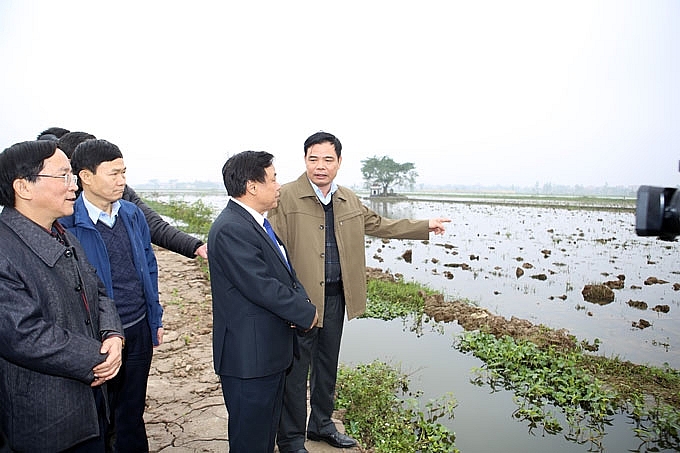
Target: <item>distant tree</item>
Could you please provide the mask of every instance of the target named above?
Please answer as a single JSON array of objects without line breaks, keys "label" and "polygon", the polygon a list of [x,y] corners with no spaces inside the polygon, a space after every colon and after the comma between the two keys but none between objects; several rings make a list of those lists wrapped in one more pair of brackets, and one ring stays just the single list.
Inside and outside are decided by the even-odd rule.
[{"label": "distant tree", "polygon": [[387,195],[388,191],[391,186],[401,186],[409,184],[411,185],[415,183],[415,178],[419,175],[415,170],[415,165],[409,162],[401,164],[396,162],[391,158],[387,156],[378,157],[374,156],[361,161],[363,165],[361,169],[364,178],[368,186],[375,184],[382,186],[382,195]]}]

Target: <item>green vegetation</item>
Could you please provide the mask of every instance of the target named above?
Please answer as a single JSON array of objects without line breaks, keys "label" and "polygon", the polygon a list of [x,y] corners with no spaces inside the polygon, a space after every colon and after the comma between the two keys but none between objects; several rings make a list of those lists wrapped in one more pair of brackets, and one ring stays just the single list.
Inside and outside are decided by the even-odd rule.
[{"label": "green vegetation", "polygon": [[393,186],[403,186],[408,185],[412,186],[415,182],[415,178],[418,176],[413,163],[409,162],[401,164],[396,162],[391,158],[387,156],[383,156],[379,158],[375,156],[362,160],[362,166],[361,171],[367,187],[376,184],[382,188],[381,195],[388,196],[388,190]]},{"label": "green vegetation", "polygon": [[[589,443],[592,451],[604,451],[602,441],[611,418],[615,413],[626,412],[632,420],[635,435],[653,451],[657,448],[680,449],[680,372],[668,367],[660,368],[633,364],[618,359],[589,355],[583,343],[577,350],[552,346],[546,343],[516,340],[508,336],[497,338],[487,333],[477,331],[463,333],[457,347],[464,352],[471,352],[485,362],[482,368],[474,370],[473,382],[479,385],[488,384],[493,390],[504,389],[513,391],[518,408],[512,416],[527,423],[532,431],[539,427],[546,433],[555,434],[566,430],[566,438],[578,443]],[[422,329],[422,322],[428,315],[424,312],[425,298],[435,292],[419,284],[369,278],[367,316],[383,319],[405,318],[412,315],[418,330]],[[368,384],[365,393],[370,400],[376,392]],[[351,426],[355,414],[348,411],[345,421]],[[365,436],[377,434],[371,432]]]},{"label": "green vegetation", "polygon": [[628,361],[622,361],[617,358],[608,358],[583,354],[579,358],[578,365],[609,385],[616,391],[620,409],[628,412],[635,426],[634,430],[637,436],[647,444],[656,445],[662,448],[672,448],[680,451],[680,372],[667,366],[661,367],[646,366],[634,364]]},{"label": "green vegetation", "polygon": [[[419,394],[409,393],[407,376],[383,362],[376,361],[370,364],[361,364],[354,368],[341,366],[338,373],[336,406],[345,412],[345,424],[348,434],[360,440],[363,446],[376,452],[393,453],[438,453],[459,452],[455,447],[455,435],[442,425],[436,422],[441,417],[453,418],[456,401],[451,395],[426,403],[426,414],[419,410],[417,398]],[[401,399],[397,396],[399,392],[407,398]]]},{"label": "green vegetation", "polygon": [[200,199],[192,203],[179,200],[172,200],[165,202],[155,199],[145,198],[143,201],[159,214],[176,220],[183,223],[177,227],[187,233],[196,235],[205,241],[213,219],[213,212],[211,208],[205,204]]},{"label": "green vegetation", "polygon": [[[459,452],[455,447],[455,434],[436,421],[442,417],[453,418],[456,402],[451,394],[426,403],[424,412],[419,407],[420,392],[409,393],[407,376],[385,363],[377,361],[370,364],[361,364],[353,368],[341,366],[338,374],[336,407],[345,411],[344,417],[346,429],[350,435],[360,440],[363,446],[376,452],[395,453],[409,453],[417,451],[422,453]],[[416,325],[422,325],[425,296],[435,293],[421,284],[389,281],[370,278],[368,282],[368,304],[365,316],[387,320],[409,316],[415,313]]]},{"label": "green vegetation", "polygon": [[[148,198],[144,198],[145,203],[158,213],[164,216],[171,218],[181,223],[176,227],[189,234],[193,234],[205,241],[207,240],[207,236],[213,219],[213,210],[200,199],[192,203],[188,203],[180,200],[172,200],[165,202],[156,199]],[[197,257],[200,268],[209,280],[209,273],[208,262],[201,257]]]},{"label": "green vegetation", "polygon": [[389,320],[413,314],[421,314],[424,309],[424,296],[433,294],[435,292],[418,283],[401,281],[393,282],[376,279],[369,279],[367,283],[368,294],[367,309],[363,317]]},{"label": "green vegetation", "polygon": [[486,363],[482,368],[475,370],[476,378],[472,381],[479,385],[486,383],[493,389],[501,388],[513,390],[518,408],[512,416],[528,422],[531,431],[540,424],[550,435],[563,430],[555,411],[562,411],[570,428],[569,438],[580,443],[588,441],[597,444],[604,436],[606,420],[616,412],[615,393],[577,366],[579,355],[575,352],[562,352],[550,347],[543,349],[528,341],[516,341],[510,337],[496,338],[492,335],[480,332],[467,332],[461,338],[458,347],[463,352],[471,351]]},{"label": "green vegetation", "polygon": [[[590,356],[579,351],[564,351],[553,347],[541,348],[529,341],[518,341],[508,336],[497,338],[484,332],[465,332],[459,341],[458,348],[464,352],[472,352],[486,363],[482,368],[475,370],[476,378],[472,381],[479,385],[488,384],[493,390],[500,388],[514,391],[518,407],[513,417],[529,422],[530,430],[541,425],[546,432],[553,434],[563,430],[556,411],[563,414],[569,429],[566,438],[579,443],[590,443],[592,451],[605,451],[602,442],[609,419],[617,412],[627,411],[635,424],[634,432],[643,442],[663,448],[680,448],[680,412],[655,390],[661,386],[673,389],[668,396],[677,402],[680,376],[676,370],[639,366],[617,360]],[[646,401],[647,391],[655,392],[653,405]]]},{"label": "green vegetation", "polygon": [[185,308],[184,307],[184,301],[179,292],[177,288],[174,288],[172,292],[170,300],[169,299],[168,304],[177,306],[181,309]]}]

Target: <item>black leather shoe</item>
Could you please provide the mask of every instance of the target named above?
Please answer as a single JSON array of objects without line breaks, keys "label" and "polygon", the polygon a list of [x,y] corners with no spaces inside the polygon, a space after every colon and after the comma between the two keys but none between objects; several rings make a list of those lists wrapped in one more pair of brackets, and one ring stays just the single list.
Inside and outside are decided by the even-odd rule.
[{"label": "black leather shoe", "polygon": [[307,449],[306,448],[302,448],[297,450],[291,451],[289,452],[291,453],[309,453]]},{"label": "black leather shoe", "polygon": [[330,434],[318,434],[311,432],[307,432],[307,439],[314,441],[323,441],[336,448],[349,448],[353,447],[357,445],[357,441],[350,437],[337,431]]}]

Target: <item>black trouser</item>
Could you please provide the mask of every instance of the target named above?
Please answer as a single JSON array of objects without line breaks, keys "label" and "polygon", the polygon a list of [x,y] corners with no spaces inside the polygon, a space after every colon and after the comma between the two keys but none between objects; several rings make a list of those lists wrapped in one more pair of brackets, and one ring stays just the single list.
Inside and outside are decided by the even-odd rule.
[{"label": "black trouser", "polygon": [[145,408],[147,383],[153,354],[153,346],[150,329],[146,317],[139,322],[125,329],[126,346],[123,350],[123,363],[117,376],[108,382],[111,417],[111,426],[109,430],[109,452],[113,443],[113,451],[122,453],[131,452],[148,452],[149,448],[143,416]]},{"label": "black trouser", "polygon": [[[317,434],[331,434],[337,430],[331,418],[334,408],[334,398],[340,346],[344,322],[345,307],[344,294],[325,297],[323,328],[315,328],[305,334],[298,331],[299,358],[295,358],[292,366],[286,378],[283,409],[277,439],[279,450],[283,453],[303,448],[307,431]],[[308,373],[310,380],[310,397],[311,413],[307,426],[307,381]]]},{"label": "black trouser", "polygon": [[269,376],[247,379],[229,376],[220,376],[224,399],[228,414],[229,453],[271,453],[274,449],[278,422],[280,418],[283,396],[285,373],[281,372]]}]

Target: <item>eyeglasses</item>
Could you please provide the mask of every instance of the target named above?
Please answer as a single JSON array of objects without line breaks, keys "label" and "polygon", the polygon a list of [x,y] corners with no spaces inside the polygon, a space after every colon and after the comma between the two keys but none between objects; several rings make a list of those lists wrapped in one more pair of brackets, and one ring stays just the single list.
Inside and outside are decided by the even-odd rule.
[{"label": "eyeglasses", "polygon": [[49,175],[41,174],[31,175],[29,176],[39,177],[43,177],[56,178],[63,179],[65,187],[70,187],[71,183],[77,185],[78,180],[78,176],[72,173],[68,173],[64,175]]}]

